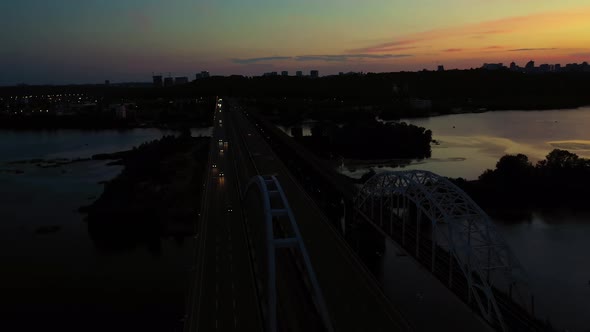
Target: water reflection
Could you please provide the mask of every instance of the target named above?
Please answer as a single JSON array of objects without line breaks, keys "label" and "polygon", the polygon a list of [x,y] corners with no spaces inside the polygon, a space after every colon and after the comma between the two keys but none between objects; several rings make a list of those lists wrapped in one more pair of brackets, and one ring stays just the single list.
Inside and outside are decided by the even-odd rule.
[{"label": "water reflection", "polygon": [[[180,231],[160,227],[152,221],[130,218],[126,220],[90,220],[84,223],[84,215],[78,212],[78,208],[89,204],[102,193],[101,181],[112,179],[121,171],[121,166],[105,166],[106,162],[86,161],[50,168],[38,167],[34,164],[16,165],[24,172],[17,174],[0,172],[0,262],[2,269],[0,276],[0,306],[1,310],[0,331],[35,331],[40,330],[73,331],[181,331],[180,319],[184,313],[185,288],[188,276],[186,265],[190,255],[190,249]],[[15,166],[6,164],[10,161],[43,158],[53,155],[74,158],[99,153],[125,150],[143,142],[160,138],[164,132],[159,130],[117,131],[99,131],[12,132],[0,130],[0,169]],[[36,235],[37,229],[49,229],[57,224],[60,231]]]},{"label": "water reflection", "polygon": [[556,210],[552,211],[534,211],[529,222],[521,223],[507,222],[503,219],[496,219],[498,228],[529,274],[530,283],[537,297],[536,306],[539,317],[550,320],[554,326],[572,331],[587,331],[590,326],[590,318],[587,314],[590,307],[590,266],[587,255],[590,251],[590,215],[577,211]]},{"label": "water reflection", "polygon": [[[384,161],[367,164],[345,163],[342,172],[347,175],[358,178],[370,168],[381,166],[377,172],[399,169],[400,165],[406,169],[420,169],[432,171],[445,176],[475,179],[485,170],[494,168],[497,161],[505,154],[525,153],[533,163],[542,159],[554,148],[565,148],[583,157],[590,158],[590,106],[578,109],[570,110],[529,111],[509,111],[448,115],[429,118],[403,119],[401,120],[433,131],[433,138],[441,144],[433,145],[431,158],[422,161],[408,160],[397,165]],[[310,135],[314,122],[305,122],[301,124],[303,135]],[[291,127],[279,127],[288,134],[291,134]]]}]

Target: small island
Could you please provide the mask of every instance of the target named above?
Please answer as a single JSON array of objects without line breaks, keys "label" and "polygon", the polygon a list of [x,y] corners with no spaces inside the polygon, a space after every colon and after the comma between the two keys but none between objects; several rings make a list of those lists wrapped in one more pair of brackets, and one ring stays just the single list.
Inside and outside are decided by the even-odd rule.
[{"label": "small island", "polygon": [[143,244],[158,252],[161,237],[170,236],[181,237],[193,233],[201,197],[210,139],[201,137],[195,138],[186,132],[178,136],[165,136],[161,139],[146,143],[132,150],[110,154],[95,155],[92,159],[103,160],[110,159],[119,160],[114,163],[124,165],[123,171],[114,179],[105,183],[102,195],[90,205],[79,210],[87,215],[88,228],[91,238],[99,249],[114,251],[127,249]]}]

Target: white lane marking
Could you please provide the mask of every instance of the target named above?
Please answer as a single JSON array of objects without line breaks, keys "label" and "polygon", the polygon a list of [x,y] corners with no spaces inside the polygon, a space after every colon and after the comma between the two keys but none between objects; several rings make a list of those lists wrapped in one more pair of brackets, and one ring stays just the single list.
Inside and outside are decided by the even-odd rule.
[{"label": "white lane marking", "polygon": [[234,314],[234,328],[237,328],[237,318]]},{"label": "white lane marking", "polygon": [[218,329],[218,321],[216,318],[215,323],[215,328]]}]

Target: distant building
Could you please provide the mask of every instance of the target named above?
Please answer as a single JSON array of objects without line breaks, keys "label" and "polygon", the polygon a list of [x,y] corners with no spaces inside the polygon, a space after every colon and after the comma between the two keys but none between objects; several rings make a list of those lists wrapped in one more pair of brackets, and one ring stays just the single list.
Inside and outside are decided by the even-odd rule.
[{"label": "distant building", "polygon": [[198,80],[202,78],[202,74],[201,73],[197,73],[195,76],[195,79]]},{"label": "distant building", "polygon": [[510,66],[510,70],[513,71],[517,71],[518,69],[518,67],[515,62],[511,62]]},{"label": "distant building", "polygon": [[116,109],[115,113],[117,118],[120,119],[125,119],[127,116],[127,110],[125,105],[124,104],[120,104]]},{"label": "distant building", "polygon": [[162,87],[163,85],[163,83],[162,76],[160,75],[156,76],[153,76],[153,85],[156,87]]},{"label": "distant building", "polygon": [[281,74],[281,76],[288,76],[288,71],[282,71]]},{"label": "distant building", "polygon": [[442,65],[438,65],[437,71],[440,72],[446,71],[445,70],[443,65]]},{"label": "distant building", "polygon": [[555,72],[559,72],[563,69],[562,68],[561,64],[555,64],[554,66],[554,70]]},{"label": "distant building", "polygon": [[174,85],[174,78],[170,77],[166,77],[165,79],[164,77],[164,85],[165,87],[169,87]]},{"label": "distant building", "polygon": [[534,71],[535,69],[535,62],[532,60],[530,61],[526,64],[525,69],[530,72]]},{"label": "distant building", "polygon": [[301,71],[296,71],[296,76],[298,77],[302,77],[303,76],[303,72]]},{"label": "distant building", "polygon": [[310,76],[313,78],[318,78],[319,76],[319,71],[317,70],[311,70],[310,72]]},{"label": "distant building", "polygon": [[548,64],[543,64],[539,66],[539,71],[542,72],[550,72],[551,70],[551,66]]},{"label": "distant building", "polygon": [[294,137],[302,137],[303,135],[303,128],[301,127],[292,127],[291,130],[291,135]]},{"label": "distant building", "polygon": [[201,71],[201,77],[204,78],[209,78],[210,76],[209,72],[207,71]]},{"label": "distant building", "polygon": [[188,77],[176,77],[175,80],[174,84],[176,85],[183,84],[187,84],[189,82]]},{"label": "distant building", "polygon": [[109,86],[110,84],[110,80],[105,80],[105,84],[104,82],[105,86]]},{"label": "distant building", "polygon": [[489,70],[499,70],[504,68],[503,64],[501,63],[493,63],[489,64],[487,63],[483,63],[485,64],[481,67],[484,69]]}]

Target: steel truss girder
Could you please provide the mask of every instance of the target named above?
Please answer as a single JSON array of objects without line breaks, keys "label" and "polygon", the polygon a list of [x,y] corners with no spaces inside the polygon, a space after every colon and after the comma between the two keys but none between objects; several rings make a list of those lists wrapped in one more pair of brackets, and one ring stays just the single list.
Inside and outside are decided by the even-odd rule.
[{"label": "steel truss girder", "polygon": [[[310,258],[301,235],[296,221],[285,194],[279,182],[275,176],[259,176],[252,177],[247,186],[243,197],[247,197],[248,193],[255,188],[258,190],[262,198],[264,217],[268,271],[267,308],[266,321],[268,332],[277,332],[277,300],[276,277],[276,251],[281,248],[291,248],[298,251],[303,259],[303,263],[309,281],[311,285],[312,298],[318,308],[319,314],[327,330],[331,332],[333,328],[318,280],[311,264]],[[287,217],[294,235],[287,238],[277,238],[274,233],[273,228],[274,217]],[[271,200],[271,197],[276,198],[278,196],[279,200]]]},{"label": "steel truss girder", "polygon": [[[428,171],[413,170],[381,173],[374,176],[363,185],[355,199],[355,208],[359,211],[371,210],[368,216],[374,216],[375,203],[381,204],[376,210],[390,209],[393,214],[395,200],[393,196],[406,198],[413,202],[419,211],[431,221],[433,229],[433,238],[440,247],[449,249],[449,253],[460,263],[460,267],[468,283],[470,295],[474,298],[483,317],[490,322],[496,320],[503,330],[507,330],[502,315],[492,289],[510,288],[510,293],[515,292],[521,305],[526,308],[529,291],[526,273],[496,229],[494,224],[483,210],[463,191],[447,179]],[[377,221],[373,225],[380,225]]]}]

